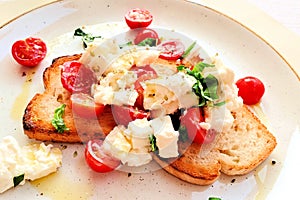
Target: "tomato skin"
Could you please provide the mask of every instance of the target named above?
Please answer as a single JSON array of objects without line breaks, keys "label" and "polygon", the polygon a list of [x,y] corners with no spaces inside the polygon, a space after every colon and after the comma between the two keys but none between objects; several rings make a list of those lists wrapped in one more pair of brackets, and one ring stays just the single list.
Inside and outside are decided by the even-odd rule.
[{"label": "tomato skin", "polygon": [[92,84],[96,83],[97,80],[95,75],[93,71],[77,61],[68,61],[64,63],[62,68],[61,69],[61,80],[63,87],[67,90],[72,93],[85,93],[90,94]]},{"label": "tomato skin", "polygon": [[99,117],[103,112],[105,106],[103,104],[99,104],[95,102],[93,98],[87,94],[81,93],[73,93],[70,98],[72,103],[72,108],[73,112],[77,114],[78,116],[89,119],[95,119]]},{"label": "tomato skin", "polygon": [[182,42],[178,40],[172,40],[170,41],[166,41],[160,44],[160,45],[158,48],[161,52],[159,56],[159,58],[161,58],[167,60],[176,60],[180,58],[184,53],[185,48]]},{"label": "tomato skin", "polygon": [[263,85],[262,81],[255,77],[249,76],[242,78],[237,81],[236,84],[239,90],[238,92],[238,96],[239,96],[243,99],[243,103],[247,105],[253,105],[258,103],[261,99],[264,94],[265,90],[264,83]]},{"label": "tomato skin", "polygon": [[11,51],[13,58],[21,65],[29,67],[33,67],[38,65],[45,57],[47,53],[47,49],[46,45],[41,39],[37,38],[30,37],[23,40],[19,40],[15,42],[12,46]]},{"label": "tomato skin", "polygon": [[145,9],[135,8],[130,10],[125,14],[125,20],[130,29],[141,28],[143,28],[148,27],[151,23],[153,19],[151,12]]},{"label": "tomato skin", "polygon": [[101,149],[103,142],[102,140],[98,140],[94,139],[96,140],[91,140],[86,144],[85,151],[85,158],[86,162],[90,168],[96,172],[103,173],[110,172],[114,170],[121,164],[120,160],[117,159],[112,157],[106,153]]},{"label": "tomato skin", "polygon": [[214,140],[215,136],[215,132],[212,130],[207,130],[201,127],[200,123],[205,121],[202,109],[197,107],[194,107],[187,109],[186,113],[182,116],[180,118],[181,125],[182,125],[186,128],[189,139],[194,142],[199,144],[210,143]]},{"label": "tomato skin", "polygon": [[144,109],[143,104],[144,96],[143,94],[144,90],[141,84],[141,82],[152,79],[157,78],[157,74],[155,70],[149,65],[144,65],[146,66],[133,66],[130,70],[135,72],[136,73],[138,78],[134,84],[134,87],[137,92],[138,92],[138,98],[137,98],[134,106],[142,110]]},{"label": "tomato skin", "polygon": [[124,106],[112,105],[112,112],[115,120],[118,125],[122,125],[126,126],[130,123],[129,122],[136,120],[134,119],[139,119],[148,118],[150,117],[150,113],[143,110],[140,110],[132,106]]},{"label": "tomato skin", "polygon": [[148,29],[140,29],[136,36],[135,35],[134,44],[137,45],[144,40],[148,38],[151,38],[157,40],[157,44],[161,43],[160,42],[160,40],[158,34],[155,30],[147,28]]}]

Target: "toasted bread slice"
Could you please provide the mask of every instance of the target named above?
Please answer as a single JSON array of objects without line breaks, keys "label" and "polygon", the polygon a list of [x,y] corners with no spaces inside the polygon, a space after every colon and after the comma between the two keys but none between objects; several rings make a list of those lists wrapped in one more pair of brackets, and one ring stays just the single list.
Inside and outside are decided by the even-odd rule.
[{"label": "toasted bread slice", "polygon": [[221,172],[228,175],[240,175],[247,174],[265,160],[271,153],[276,146],[276,139],[259,120],[245,105],[241,109],[233,113],[235,120],[231,128],[228,132],[222,132],[217,138],[212,148],[207,153],[201,153],[202,146],[194,143],[190,144],[180,144],[181,156],[177,159],[162,159],[157,156],[159,155],[153,155],[156,162],[162,166],[166,171],[182,180],[199,185],[207,185],[212,183],[220,177]]},{"label": "toasted bread slice", "polygon": [[[98,119],[87,119],[78,117],[72,112],[70,99],[71,93],[64,89],[61,83],[60,67],[64,62],[79,59],[81,55],[73,55],[71,56],[64,56],[53,60],[52,65],[45,70],[43,76],[45,91],[41,94],[36,94],[29,103],[25,110],[23,117],[23,125],[24,133],[30,138],[44,141],[65,142],[70,143],[85,142],[91,139],[98,138],[104,138],[112,129],[116,125],[109,106],[106,107],[102,116]],[[63,118],[65,123],[69,130],[59,134],[56,129],[52,126],[51,121],[53,118],[55,109],[62,104],[66,104],[65,112]]]}]

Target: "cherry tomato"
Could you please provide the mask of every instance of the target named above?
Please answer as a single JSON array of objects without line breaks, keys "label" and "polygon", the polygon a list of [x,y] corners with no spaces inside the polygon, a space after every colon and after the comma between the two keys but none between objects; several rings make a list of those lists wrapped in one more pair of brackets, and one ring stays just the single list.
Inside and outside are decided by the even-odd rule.
[{"label": "cherry tomato", "polygon": [[80,93],[75,93],[71,95],[72,109],[78,116],[85,118],[93,119],[94,118],[98,118],[103,112],[105,106],[102,104],[95,103],[94,99],[89,95],[88,94]]},{"label": "cherry tomato", "polygon": [[147,66],[137,67],[139,66],[133,66],[130,70],[135,72],[136,73],[138,78],[134,85],[135,87],[135,89],[138,93],[139,94],[137,100],[136,98],[135,107],[136,107],[140,109],[144,109],[143,104],[144,96],[143,94],[144,90],[141,84],[141,82],[152,79],[157,78],[157,74],[155,70],[149,65],[145,65]]},{"label": "cherry tomato", "polygon": [[41,39],[37,38],[30,37],[23,40],[19,40],[14,43],[11,50],[13,58],[20,64],[24,66],[33,67],[38,65],[45,57],[47,52],[47,48],[46,45]]},{"label": "cherry tomato", "polygon": [[140,110],[131,106],[122,106],[112,105],[112,112],[115,120],[118,125],[122,125],[127,126],[129,122],[133,121],[136,119],[150,118],[150,113],[143,110]]},{"label": "cherry tomato", "polygon": [[209,143],[213,141],[215,137],[215,132],[212,130],[207,130],[201,127],[200,123],[205,121],[202,109],[197,107],[194,107],[187,109],[186,113],[180,118],[181,125],[182,125],[186,128],[189,139],[198,144]]},{"label": "cherry tomato", "polygon": [[183,55],[185,48],[182,42],[178,40],[170,40],[172,41],[167,41],[162,43],[158,48],[161,52],[159,56],[159,58],[161,58],[167,60],[176,60],[180,58]]},{"label": "cherry tomato", "polygon": [[251,76],[247,76],[247,77],[242,78],[237,81],[236,84],[238,88],[239,89],[238,94],[243,100],[244,104],[249,105],[253,105],[258,103],[262,97],[265,91],[265,88],[263,83],[257,78]]},{"label": "cherry tomato", "polygon": [[97,172],[104,173],[112,171],[117,168],[120,164],[120,160],[117,159],[109,155],[103,151],[102,146],[103,142],[102,140],[98,140],[94,139],[96,140],[91,140],[86,144],[85,151],[85,159],[90,168]]},{"label": "cherry tomato", "polygon": [[136,36],[135,35],[134,44],[137,45],[144,40],[148,38],[151,38],[157,40],[157,44],[161,43],[160,42],[159,36],[158,36],[157,32],[152,29],[140,29]]},{"label": "cherry tomato", "polygon": [[94,84],[97,80],[95,75],[93,71],[77,61],[69,61],[64,63],[62,68],[61,71],[61,80],[63,87],[72,93],[85,93],[89,94],[91,89],[92,84]]},{"label": "cherry tomato", "polygon": [[153,17],[151,13],[148,10],[144,9],[136,8],[128,11],[125,15],[125,20],[128,26],[132,29],[139,28],[143,28],[148,27],[151,23],[153,19]]}]

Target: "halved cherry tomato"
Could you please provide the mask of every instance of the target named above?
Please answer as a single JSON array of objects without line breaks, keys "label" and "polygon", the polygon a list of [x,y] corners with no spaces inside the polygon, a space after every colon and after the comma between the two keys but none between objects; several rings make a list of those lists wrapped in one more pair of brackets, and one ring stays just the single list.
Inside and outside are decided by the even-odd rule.
[{"label": "halved cherry tomato", "polygon": [[152,79],[157,78],[157,74],[155,70],[149,65],[145,65],[147,66],[137,67],[139,66],[133,66],[130,70],[135,72],[136,73],[138,78],[136,81],[134,85],[135,87],[135,89],[138,93],[139,94],[134,106],[140,109],[144,109],[143,104],[144,96],[143,94],[144,90],[141,84],[141,82]]},{"label": "halved cherry tomato", "polygon": [[62,68],[61,69],[61,80],[63,87],[72,93],[85,93],[90,94],[92,84],[96,83],[97,80],[95,75],[93,71],[77,61],[69,61],[64,63]]},{"label": "halved cherry tomato", "polygon": [[152,29],[140,29],[136,36],[135,35],[134,44],[137,45],[144,40],[148,38],[151,38],[156,40],[157,41],[156,44],[159,44],[160,42],[159,36],[158,36],[157,32]]},{"label": "halved cherry tomato", "polygon": [[91,140],[86,144],[85,151],[85,159],[90,168],[97,172],[104,173],[112,171],[117,168],[120,164],[120,160],[117,159],[109,155],[103,151],[102,146],[103,142],[102,140],[98,140],[94,139],[96,140]]},{"label": "halved cherry tomato", "polygon": [[99,104],[94,101],[94,100],[90,95],[82,93],[73,93],[70,98],[72,103],[72,110],[79,116],[85,118],[93,119],[94,118],[98,118],[103,112],[105,106],[103,104]]},{"label": "halved cherry tomato", "polygon": [[46,45],[41,39],[37,38],[30,37],[23,40],[19,40],[14,43],[11,50],[13,58],[20,64],[24,66],[33,67],[38,65],[45,57],[47,52],[47,48]]},{"label": "halved cherry tomato", "polygon": [[131,29],[140,28],[144,28],[150,25],[153,19],[153,17],[151,13],[148,10],[144,9],[136,8],[128,11],[125,15],[125,20],[127,24]]},{"label": "halved cherry tomato", "polygon": [[243,103],[249,105],[253,105],[258,103],[262,97],[265,91],[265,88],[263,83],[257,78],[251,76],[247,76],[247,77],[242,78],[237,81],[236,84],[239,89],[238,94],[243,100]]},{"label": "halved cherry tomato", "polygon": [[177,40],[170,40],[172,41],[167,41],[160,44],[158,48],[161,52],[159,56],[159,58],[161,58],[167,60],[176,60],[180,58],[183,54],[185,49],[184,45],[181,41]]},{"label": "halved cherry tomato", "polygon": [[198,107],[194,107],[187,109],[186,113],[180,118],[181,125],[182,125],[186,128],[189,139],[194,142],[200,144],[206,143],[210,143],[214,140],[215,136],[215,132],[212,130],[207,130],[201,127],[200,123],[205,121],[202,109]]},{"label": "halved cherry tomato", "polygon": [[118,125],[122,125],[127,126],[129,122],[136,120],[134,119],[139,119],[148,118],[150,117],[150,113],[143,110],[140,110],[134,107],[130,106],[124,106],[112,105],[112,112],[115,120]]}]

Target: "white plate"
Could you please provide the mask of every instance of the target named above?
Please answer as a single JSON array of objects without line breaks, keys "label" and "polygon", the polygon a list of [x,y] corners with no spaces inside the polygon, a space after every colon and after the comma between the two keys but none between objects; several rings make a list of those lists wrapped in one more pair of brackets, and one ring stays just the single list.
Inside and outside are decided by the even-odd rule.
[{"label": "white plate", "polygon": [[[22,114],[28,102],[35,93],[43,91],[42,78],[42,71],[51,61],[51,53],[47,58],[38,68],[30,69],[21,67],[14,62],[10,53],[11,46],[14,41],[31,36],[37,36],[42,38],[47,42],[64,33],[73,31],[79,26],[109,22],[119,22],[124,23],[123,18],[125,12],[129,9],[135,7],[141,7],[149,9],[154,15],[153,26],[160,26],[186,33],[192,38],[196,38],[201,46],[211,55],[218,53],[225,63],[235,70],[237,78],[249,75],[258,77],[265,83],[266,91],[262,101],[262,107],[266,117],[264,121],[277,138],[278,144],[276,148],[269,158],[253,172],[246,176],[232,177],[223,176],[211,186],[196,186],[180,181],[162,170],[144,174],[130,174],[123,172],[116,172],[105,174],[98,174],[89,170],[84,161],[82,154],[83,146],[66,144],[67,148],[63,150],[63,166],[58,173],[36,182],[19,186],[0,195],[0,199],[162,199],[206,199],[210,196],[222,197],[222,200],[229,199],[264,199],[268,196],[275,196],[279,193],[271,189],[281,184],[277,180],[286,180],[280,175],[287,174],[288,168],[284,164],[291,138],[299,134],[300,92],[299,81],[288,65],[275,50],[253,32],[231,19],[206,7],[185,1],[174,0],[130,1],[67,0],[52,4],[33,11],[12,22],[0,30],[0,64],[0,89],[0,117],[1,121],[0,132],[0,138],[9,135],[14,135],[23,145],[29,141],[23,133],[22,126]],[[277,160],[276,164],[272,165],[270,160]],[[55,145],[63,147],[62,143]],[[78,155],[74,156],[76,150]]]}]

